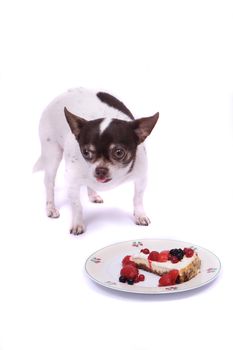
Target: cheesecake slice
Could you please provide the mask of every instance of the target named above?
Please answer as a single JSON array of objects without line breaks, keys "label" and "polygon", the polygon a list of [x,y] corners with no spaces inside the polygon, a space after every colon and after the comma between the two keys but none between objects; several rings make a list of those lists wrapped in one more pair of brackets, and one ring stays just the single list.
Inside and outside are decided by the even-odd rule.
[{"label": "cheesecake slice", "polygon": [[[144,249],[137,254],[130,256],[129,260],[136,264],[137,268],[142,269],[160,276],[167,274],[171,271],[176,270],[178,271],[176,281],[176,283],[182,283],[188,281],[197,275],[200,271],[201,261],[196,251],[190,248],[186,248],[183,250],[179,249],[175,249],[168,251],[164,251],[160,253],[154,251],[150,252],[148,249]],[[171,254],[173,251],[177,251],[177,257]],[[183,254],[180,252],[183,251]]]}]

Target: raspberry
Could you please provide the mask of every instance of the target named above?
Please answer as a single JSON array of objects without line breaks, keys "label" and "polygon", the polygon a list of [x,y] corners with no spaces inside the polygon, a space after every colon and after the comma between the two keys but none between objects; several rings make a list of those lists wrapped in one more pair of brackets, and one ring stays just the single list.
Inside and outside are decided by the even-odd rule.
[{"label": "raspberry", "polygon": [[187,258],[189,258],[193,256],[194,252],[194,250],[190,248],[184,248],[184,253]]},{"label": "raspberry", "polygon": [[121,269],[120,274],[120,276],[122,276],[128,279],[129,280],[133,280],[137,277],[138,273],[138,269],[134,266],[130,265],[126,265]]},{"label": "raspberry", "polygon": [[138,276],[138,280],[140,281],[144,281],[145,279],[145,275],[141,274]]},{"label": "raspberry", "polygon": [[140,252],[144,253],[145,254],[149,254],[150,253],[149,249],[145,248],[143,250],[142,248]]},{"label": "raspberry", "polygon": [[149,260],[154,261],[158,261],[158,259],[159,253],[157,251],[154,251],[150,252],[150,253],[148,257]]},{"label": "raspberry", "polygon": [[143,274],[139,274],[135,279],[134,282],[136,283],[141,282],[145,280],[145,276]]},{"label": "raspberry", "polygon": [[136,267],[137,267],[136,263],[133,261],[129,261],[129,262],[123,265],[123,266],[130,265]]},{"label": "raspberry", "polygon": [[160,262],[164,262],[168,261],[169,257],[169,251],[162,251],[159,253],[158,260],[156,261]]},{"label": "raspberry", "polygon": [[128,255],[124,257],[122,261],[122,264],[123,266],[129,263],[131,260],[130,261],[131,256],[129,255]]}]

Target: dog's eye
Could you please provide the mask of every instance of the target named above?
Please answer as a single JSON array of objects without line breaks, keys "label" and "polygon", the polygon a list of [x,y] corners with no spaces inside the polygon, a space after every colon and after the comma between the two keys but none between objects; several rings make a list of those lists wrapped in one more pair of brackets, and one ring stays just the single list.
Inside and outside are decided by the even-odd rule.
[{"label": "dog's eye", "polygon": [[93,156],[93,152],[89,150],[86,148],[85,147],[82,151],[82,153],[83,157],[87,160],[92,160]]},{"label": "dog's eye", "polygon": [[122,160],[125,156],[126,152],[122,147],[115,147],[112,151],[112,155],[114,159],[118,160]]}]

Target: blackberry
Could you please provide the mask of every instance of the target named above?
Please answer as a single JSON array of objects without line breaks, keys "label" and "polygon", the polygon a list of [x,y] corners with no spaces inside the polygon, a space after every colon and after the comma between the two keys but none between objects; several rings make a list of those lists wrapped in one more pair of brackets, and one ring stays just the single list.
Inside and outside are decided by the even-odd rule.
[{"label": "blackberry", "polygon": [[127,280],[127,278],[123,276],[120,276],[119,278],[119,282],[125,283]]},{"label": "blackberry", "polygon": [[184,256],[184,253],[182,249],[178,249],[178,253],[177,251],[176,256],[179,260],[182,260]]},{"label": "blackberry", "polygon": [[176,257],[180,260],[182,260],[184,256],[184,253],[182,249],[171,249],[173,250],[169,250],[171,251],[169,252],[171,256],[175,256]]},{"label": "blackberry", "polygon": [[172,255],[175,256],[177,256],[177,254],[179,250],[177,249],[172,249],[168,252]]}]

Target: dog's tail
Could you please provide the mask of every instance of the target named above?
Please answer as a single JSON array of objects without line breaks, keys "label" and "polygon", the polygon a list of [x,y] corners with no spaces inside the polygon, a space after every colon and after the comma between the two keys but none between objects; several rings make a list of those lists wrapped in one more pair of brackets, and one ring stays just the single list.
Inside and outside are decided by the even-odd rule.
[{"label": "dog's tail", "polygon": [[33,172],[41,171],[44,170],[43,162],[42,157],[41,155],[35,164],[34,164],[33,168]]}]

